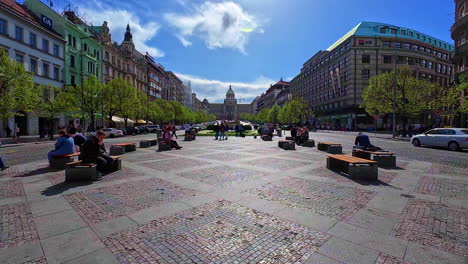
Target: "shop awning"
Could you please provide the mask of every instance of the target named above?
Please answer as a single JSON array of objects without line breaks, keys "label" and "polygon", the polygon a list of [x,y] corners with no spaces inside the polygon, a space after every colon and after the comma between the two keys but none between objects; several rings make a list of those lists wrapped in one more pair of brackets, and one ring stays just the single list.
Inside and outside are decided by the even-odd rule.
[{"label": "shop awning", "polygon": [[[120,123],[124,124],[125,123],[125,119],[120,117],[114,116],[112,117],[112,121],[116,123]],[[127,119],[127,123],[130,124],[134,124],[135,122],[133,120],[129,119]]]}]

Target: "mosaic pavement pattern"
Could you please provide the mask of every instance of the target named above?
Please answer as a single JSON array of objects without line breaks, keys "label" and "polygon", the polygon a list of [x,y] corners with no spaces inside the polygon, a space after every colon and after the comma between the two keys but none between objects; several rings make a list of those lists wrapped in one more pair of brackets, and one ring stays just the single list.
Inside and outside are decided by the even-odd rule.
[{"label": "mosaic pavement pattern", "polygon": [[272,169],[281,170],[287,170],[289,169],[301,167],[306,165],[310,165],[310,163],[303,161],[290,160],[274,158],[262,158],[260,159],[256,159],[251,161],[245,162],[246,164],[261,167]]},{"label": "mosaic pavement pattern", "polygon": [[299,225],[280,220],[272,216],[225,201],[217,201],[178,214],[174,216],[156,220],[132,230],[113,234],[103,241],[121,263],[299,263],[307,259],[322,245],[331,237],[327,234],[311,230]]},{"label": "mosaic pavement pattern", "polygon": [[423,176],[419,181],[416,188],[416,192],[426,194],[451,198],[464,199],[468,200],[468,181],[456,180],[447,179],[443,178],[438,178]]},{"label": "mosaic pavement pattern", "polygon": [[345,220],[349,219],[360,209],[364,207],[376,193],[358,188],[346,187],[330,183],[324,183],[296,178],[292,178],[285,181],[275,182],[246,192],[256,195],[266,200],[277,201],[288,206],[298,208],[303,208],[322,215],[327,216],[341,220]]},{"label": "mosaic pavement pattern", "polygon": [[86,222],[91,223],[97,223],[108,220],[139,210],[149,207],[159,205],[165,202],[171,202],[188,196],[192,196],[196,194],[193,190],[186,189],[174,184],[158,179],[139,181],[114,185],[66,195],[66,198],[71,205]]},{"label": "mosaic pavement pattern", "polygon": [[392,233],[397,237],[402,239],[419,243],[423,245],[429,246],[458,255],[468,256],[468,208],[457,208],[449,207],[439,203],[416,199],[411,199],[404,209],[399,221],[394,227]]},{"label": "mosaic pavement pattern", "polygon": [[198,181],[216,186],[228,186],[237,183],[243,182],[257,178],[259,178],[267,175],[267,173],[242,168],[238,168],[223,166],[219,166],[217,167],[204,169],[181,173],[177,174],[180,176]]},{"label": "mosaic pavement pattern", "polygon": [[[321,177],[328,178],[332,179],[339,182],[354,182],[354,180],[350,178],[346,175],[337,173],[326,168],[314,168],[316,169],[308,170],[300,173],[302,174]],[[388,172],[381,169],[379,171],[378,180],[386,184],[390,184],[393,179],[397,176],[397,172]]]},{"label": "mosaic pavement pattern", "polygon": [[26,243],[38,240],[39,238],[29,205],[26,203],[20,203],[18,204],[4,205],[0,206],[0,248],[5,248],[16,247]]},{"label": "mosaic pavement pattern", "polygon": [[458,167],[445,165],[439,164],[432,164],[427,170],[428,175],[429,174],[440,174],[459,175],[464,176],[468,175],[468,168],[466,167],[468,164],[464,164],[465,167]]},{"label": "mosaic pavement pattern", "polygon": [[413,264],[410,262],[408,262],[398,258],[381,253],[380,253],[375,263],[376,264]]},{"label": "mosaic pavement pattern", "polygon": [[246,153],[227,152],[222,152],[218,153],[215,153],[208,155],[199,156],[199,158],[203,158],[208,159],[223,161],[231,161],[240,159],[251,158],[255,157],[254,155],[244,154]]},{"label": "mosaic pavement pattern", "polygon": [[0,181],[0,199],[14,198],[17,197],[23,196],[25,195],[24,191],[23,186],[20,180],[9,180],[5,181]]},{"label": "mosaic pavement pattern", "polygon": [[[141,173],[137,173],[136,171],[124,167],[122,170],[116,171],[109,174],[103,176],[102,180],[99,182],[108,182],[125,179],[129,179],[137,177],[142,175]],[[51,183],[55,185],[65,183],[65,176],[63,171],[60,171],[62,172],[55,173],[49,176],[48,178]]]},{"label": "mosaic pavement pattern", "polygon": [[140,163],[141,166],[147,167],[156,170],[166,172],[173,170],[187,169],[203,165],[207,165],[211,163],[207,162],[195,160],[184,158],[175,158],[177,159],[162,160],[146,163]]}]

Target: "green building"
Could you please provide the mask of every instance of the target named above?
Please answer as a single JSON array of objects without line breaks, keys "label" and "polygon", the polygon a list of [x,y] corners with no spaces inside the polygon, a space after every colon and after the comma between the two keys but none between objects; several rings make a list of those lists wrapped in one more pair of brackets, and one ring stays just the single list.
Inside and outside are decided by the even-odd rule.
[{"label": "green building", "polygon": [[64,85],[82,85],[84,79],[92,75],[96,76],[99,81],[102,82],[102,46],[98,36],[95,35],[91,28],[72,11],[66,11],[63,16],[57,13],[39,0],[26,0],[24,5],[34,13],[43,19],[45,17],[55,22],[50,26],[57,32],[64,36],[66,41],[64,59]]}]

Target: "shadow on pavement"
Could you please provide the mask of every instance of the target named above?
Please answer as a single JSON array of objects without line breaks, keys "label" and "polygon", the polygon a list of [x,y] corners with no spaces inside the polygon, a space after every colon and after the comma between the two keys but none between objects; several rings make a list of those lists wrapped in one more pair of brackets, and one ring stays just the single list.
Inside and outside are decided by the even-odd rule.
[{"label": "shadow on pavement", "polygon": [[15,177],[27,177],[34,176],[42,174],[44,174],[53,172],[57,172],[62,170],[64,169],[55,169],[48,167],[43,167],[45,168],[40,168],[30,171],[27,172],[23,174],[16,175]]},{"label": "shadow on pavement", "polygon": [[41,194],[47,196],[51,196],[58,195],[70,189],[82,186],[86,186],[91,184],[94,182],[92,181],[82,181],[80,182],[69,182],[71,183],[65,182],[59,183],[51,186],[42,191]]},{"label": "shadow on pavement", "polygon": [[374,181],[370,181],[359,179],[354,178],[347,174],[341,171],[337,171],[333,170],[332,171],[358,184],[365,186],[384,186],[389,187],[395,189],[402,190],[402,188],[396,187],[383,181],[379,180]]}]

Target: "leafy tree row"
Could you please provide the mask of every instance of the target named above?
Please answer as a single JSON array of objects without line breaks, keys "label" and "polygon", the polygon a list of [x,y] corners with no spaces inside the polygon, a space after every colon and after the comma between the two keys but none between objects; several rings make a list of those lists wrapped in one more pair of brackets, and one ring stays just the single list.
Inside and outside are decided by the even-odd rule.
[{"label": "leafy tree row", "polygon": [[214,116],[201,111],[193,112],[178,102],[159,99],[153,100],[144,92],[135,88],[127,81],[120,79],[114,79],[106,85],[101,83],[93,76],[85,79],[82,86],[60,88],[44,85],[35,85],[33,81],[33,75],[25,70],[24,65],[11,60],[3,49],[0,49],[0,120],[15,116],[20,112],[33,112],[40,116],[48,117],[51,125],[53,119],[64,113],[71,113],[80,118],[82,110],[94,125],[97,116],[101,113],[114,125],[111,117],[118,116],[124,118],[125,122],[129,119],[141,119],[160,124],[169,123],[181,124],[186,122],[191,123],[200,123],[215,120]]},{"label": "leafy tree row", "polygon": [[287,102],[282,108],[275,104],[272,108],[265,108],[259,111],[256,115],[250,114],[241,114],[241,119],[254,122],[263,123],[286,124],[298,124],[306,121],[312,113],[302,99],[303,98],[297,98]]}]

